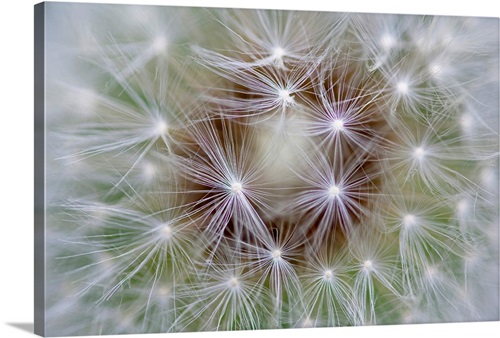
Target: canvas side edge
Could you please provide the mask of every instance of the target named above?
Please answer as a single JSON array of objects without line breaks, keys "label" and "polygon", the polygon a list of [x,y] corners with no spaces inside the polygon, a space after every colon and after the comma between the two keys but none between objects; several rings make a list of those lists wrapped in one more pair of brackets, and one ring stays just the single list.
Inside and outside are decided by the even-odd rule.
[{"label": "canvas side edge", "polygon": [[45,336],[45,3],[39,3],[34,6],[34,333],[41,336]]}]

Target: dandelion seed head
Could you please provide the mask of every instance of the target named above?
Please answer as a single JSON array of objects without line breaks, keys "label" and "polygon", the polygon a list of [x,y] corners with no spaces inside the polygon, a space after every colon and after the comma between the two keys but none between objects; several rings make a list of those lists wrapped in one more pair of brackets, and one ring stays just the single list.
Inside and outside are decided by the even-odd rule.
[{"label": "dandelion seed head", "polygon": [[[270,328],[278,324],[308,327],[383,323],[387,321],[420,322],[433,317],[436,308],[449,307],[437,319],[480,318],[485,311],[481,306],[496,271],[486,269],[498,245],[498,216],[496,212],[498,180],[497,151],[487,140],[498,134],[492,92],[498,85],[498,53],[488,36],[498,40],[481,21],[470,27],[459,19],[382,16],[307,15],[241,11],[213,12],[201,24],[213,21],[207,31],[188,10],[166,12],[173,20],[150,10],[132,10],[119,27],[101,35],[94,29],[67,36],[62,26],[51,27],[57,38],[71,39],[70,44],[49,52],[85,50],[83,61],[66,62],[83,66],[51,75],[50,103],[59,103],[54,112],[75,112],[76,121],[70,116],[48,132],[49,144],[66,143],[51,153],[70,165],[71,173],[56,178],[56,189],[48,194],[68,198],[68,211],[49,215],[53,221],[60,213],[72,223],[89,225],[65,236],[64,219],[49,230],[64,239],[63,245],[83,243],[74,253],[62,246],[48,253],[66,256],[68,276],[62,275],[61,295],[78,294],[85,296],[72,303],[87,307],[89,298],[98,305],[111,297],[121,302],[119,312],[102,304],[102,315],[63,329],[62,334],[95,331],[112,315],[115,322],[106,333],[145,330],[152,332]],[[459,165],[461,154],[469,154],[470,168]],[[184,47],[202,40],[205,48],[193,46],[194,56]],[[213,34],[227,40],[226,48],[210,38]],[[77,81],[69,76],[89,70],[89,75]],[[88,286],[70,279],[88,275]],[[191,67],[178,66],[187,53]],[[162,109],[166,103],[174,106],[176,115]],[[65,94],[58,83],[70,79]],[[56,303],[49,313],[61,314]],[[119,22],[112,14],[103,20]],[[446,256],[449,246],[458,249]],[[454,300],[455,295],[472,301]],[[72,323],[65,318],[55,323]]]}]

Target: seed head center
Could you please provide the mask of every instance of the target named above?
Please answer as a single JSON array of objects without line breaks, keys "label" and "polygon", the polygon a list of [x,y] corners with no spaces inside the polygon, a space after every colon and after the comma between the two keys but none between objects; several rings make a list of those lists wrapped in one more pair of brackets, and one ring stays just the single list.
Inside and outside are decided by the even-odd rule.
[{"label": "seed head center", "polygon": [[402,94],[407,94],[409,89],[408,83],[404,81],[402,81],[397,84],[397,90]]},{"label": "seed head center", "polygon": [[285,54],[285,50],[281,47],[277,47],[272,50],[273,53],[272,56],[273,59],[281,59]]},{"label": "seed head center", "polygon": [[407,226],[411,226],[415,224],[416,222],[416,218],[415,216],[411,214],[408,214],[404,216],[403,221],[404,225]]},{"label": "seed head center", "polygon": [[239,280],[237,279],[239,278],[233,277],[228,281],[230,288],[237,288],[240,284]]},{"label": "seed head center", "polygon": [[282,253],[278,248],[276,251],[275,249],[272,253],[272,257],[275,259],[280,259],[282,254]]},{"label": "seed head center", "polygon": [[159,135],[163,135],[167,132],[168,128],[168,126],[166,122],[162,120],[159,120],[156,125],[156,130]]},{"label": "seed head center", "polygon": [[341,119],[337,119],[333,121],[331,125],[333,130],[336,131],[342,131],[344,128],[344,121]]},{"label": "seed head center", "polygon": [[231,186],[231,192],[236,194],[241,192],[243,187],[241,183],[239,182],[234,182]]},{"label": "seed head center", "polygon": [[329,188],[328,193],[330,197],[337,197],[340,193],[341,192],[339,187],[335,185],[334,185]]},{"label": "seed head center", "polygon": [[414,151],[414,156],[417,160],[421,160],[423,159],[425,155],[425,151],[423,147],[417,147]]},{"label": "seed head center", "polygon": [[164,225],[161,231],[162,231],[162,236],[163,234],[164,239],[170,239],[172,235],[172,228],[168,225]]},{"label": "seed head center", "polygon": [[290,91],[285,89],[280,89],[278,92],[278,94],[282,101],[287,105],[293,104],[294,102],[294,97],[290,95]]}]

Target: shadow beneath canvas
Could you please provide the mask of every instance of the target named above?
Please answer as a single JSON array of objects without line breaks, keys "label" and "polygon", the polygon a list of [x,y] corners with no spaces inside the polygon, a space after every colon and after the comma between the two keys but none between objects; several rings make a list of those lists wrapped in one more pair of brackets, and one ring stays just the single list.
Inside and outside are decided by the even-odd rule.
[{"label": "shadow beneath canvas", "polygon": [[34,323],[29,323],[25,322],[27,323],[5,323],[8,325],[12,327],[14,327],[29,333],[34,333]]}]

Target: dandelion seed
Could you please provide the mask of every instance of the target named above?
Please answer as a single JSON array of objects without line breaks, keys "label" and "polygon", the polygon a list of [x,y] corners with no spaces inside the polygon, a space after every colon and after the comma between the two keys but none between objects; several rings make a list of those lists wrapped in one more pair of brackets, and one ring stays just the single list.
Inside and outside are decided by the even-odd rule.
[{"label": "dandelion seed", "polygon": [[197,324],[201,330],[236,330],[245,327],[256,329],[262,328],[266,317],[272,315],[266,310],[265,302],[270,297],[268,292],[253,280],[254,271],[245,271],[249,267],[240,260],[240,256],[235,254],[223,238],[214,255],[210,254],[213,264],[201,270],[191,271],[194,281],[189,286],[189,294],[195,297],[195,301],[189,304],[184,305],[183,315],[178,318],[176,325],[182,328],[189,327],[194,321],[199,320]]},{"label": "dandelion seed", "polygon": [[240,256],[245,259],[250,259],[249,267],[251,273],[260,275],[257,283],[263,287],[268,289],[272,298],[273,312],[275,319],[279,322],[284,319],[286,314],[284,310],[294,302],[296,296],[301,294],[300,282],[297,275],[295,263],[303,258],[297,255],[304,242],[304,238],[299,233],[296,229],[291,228],[289,224],[282,222],[273,225],[273,235],[263,236],[257,239],[257,244],[241,243]]},{"label": "dandelion seed", "polygon": [[[206,235],[217,243],[224,235],[227,226],[232,219],[233,232],[237,235],[256,236],[265,236],[263,221],[258,210],[268,211],[266,187],[260,180],[262,174],[265,170],[268,159],[264,156],[252,159],[248,157],[251,153],[250,149],[257,136],[250,126],[240,126],[241,129],[234,129],[229,120],[222,120],[221,133],[213,121],[207,120],[192,126],[190,132],[200,149],[188,149],[188,157],[178,157],[176,162],[182,176],[195,185],[192,189],[188,187],[185,193],[195,196],[200,193],[204,195],[203,199],[195,200],[190,206],[197,214],[197,221],[202,225]],[[237,130],[246,132],[244,142],[237,144]]]},{"label": "dandelion seed", "polygon": [[347,161],[339,160],[335,156],[332,160],[317,150],[308,154],[302,154],[300,158],[304,160],[307,165],[302,172],[295,172],[299,179],[305,183],[304,191],[300,192],[290,205],[290,212],[297,213],[298,211],[307,216],[303,218],[303,227],[306,228],[317,221],[319,226],[314,235],[314,241],[322,241],[336,229],[341,229],[344,233],[349,233],[357,220],[362,219],[368,211],[361,201],[367,201],[368,195],[374,200],[375,196],[371,191],[372,181],[376,173],[371,168],[361,169],[366,162],[363,154],[360,158],[354,157]]},{"label": "dandelion seed", "polygon": [[[460,193],[464,188],[471,189],[477,189],[479,185],[463,172],[463,162],[465,158],[473,161],[473,155],[466,153],[462,141],[462,135],[449,135],[450,131],[440,134],[436,132],[445,121],[436,117],[437,120],[432,128],[419,128],[415,131],[411,130],[397,122],[392,126],[398,131],[396,143],[391,140],[387,142],[388,147],[384,149],[391,170],[400,170],[401,179],[407,184],[430,188],[432,193],[441,193],[446,192],[452,195]],[[455,125],[453,130],[457,129]]]},{"label": "dandelion seed", "polygon": [[399,289],[400,285],[392,279],[396,270],[394,262],[395,259],[390,252],[390,248],[385,245],[384,238],[374,230],[375,226],[369,227],[365,226],[352,233],[350,253],[357,263],[353,268],[356,274],[353,288],[359,306],[358,310],[360,314],[365,322],[373,323],[377,323],[377,313],[378,299],[374,296],[377,292],[375,287],[376,283],[380,283],[389,295],[393,297],[399,297],[400,293]]},{"label": "dandelion seed", "polygon": [[319,252],[311,254],[308,258],[309,265],[305,272],[301,277],[304,287],[302,298],[305,306],[304,311],[301,315],[301,320],[300,325],[303,325],[304,318],[309,319],[314,318],[313,325],[355,325],[361,323],[361,317],[359,311],[359,305],[352,290],[352,284],[348,282],[349,276],[349,264],[345,250],[334,251],[331,246],[322,248]]},{"label": "dandelion seed", "polygon": [[279,69],[288,69],[300,63],[311,63],[320,58],[320,49],[330,42],[332,37],[342,33],[345,29],[348,21],[344,15],[335,15],[335,19],[314,13],[304,13],[300,16],[290,13],[271,10],[258,10],[251,12],[246,11],[243,13],[239,10],[226,10],[222,18],[217,20],[227,31],[228,42],[231,46],[228,51],[228,56],[243,62],[250,67],[272,66]]},{"label": "dandelion seed", "polygon": [[[215,88],[219,94],[208,94],[203,97],[206,101],[214,103],[223,108],[220,111],[225,118],[235,118],[248,117],[253,124],[257,118],[265,122],[277,114],[284,116],[291,108],[296,106],[295,96],[307,90],[310,86],[308,80],[315,70],[315,65],[304,64],[300,63],[290,71],[285,72],[275,67],[264,67],[260,68],[249,65],[244,62],[228,58],[220,54],[197,47],[198,62],[201,66],[205,67],[220,77],[227,80],[231,85]],[[226,93],[221,98],[220,92]]]},{"label": "dandelion seed", "polygon": [[381,134],[372,129],[382,117],[377,107],[377,102],[382,92],[374,87],[375,83],[363,77],[345,60],[339,57],[326,61],[318,67],[319,81],[322,85],[314,87],[314,92],[320,100],[319,105],[317,100],[310,100],[306,95],[304,98],[307,104],[307,109],[302,113],[308,117],[303,123],[304,136],[320,137],[320,145],[330,146],[335,148],[334,152],[339,154],[352,152],[352,150],[370,152],[381,139]]},{"label": "dandelion seed", "polygon": [[386,15],[383,19],[375,18],[368,15],[358,14],[352,18],[355,35],[360,42],[355,52],[359,54],[360,59],[366,62],[371,72],[381,68],[392,68],[398,61],[398,52],[406,45],[404,35],[410,26],[409,19],[404,20],[400,20],[395,16]]},{"label": "dandelion seed", "polygon": [[432,200],[421,198],[422,199],[398,200],[394,200],[394,205],[395,211],[387,220],[390,225],[390,231],[397,231],[399,236],[399,253],[403,269],[402,279],[404,284],[405,292],[409,295],[413,295],[424,287],[425,281],[415,279],[415,275],[425,274],[427,267],[435,265],[443,256],[462,249],[457,239],[457,229],[451,226],[447,222],[442,220],[442,211],[446,204],[438,199]]}]

